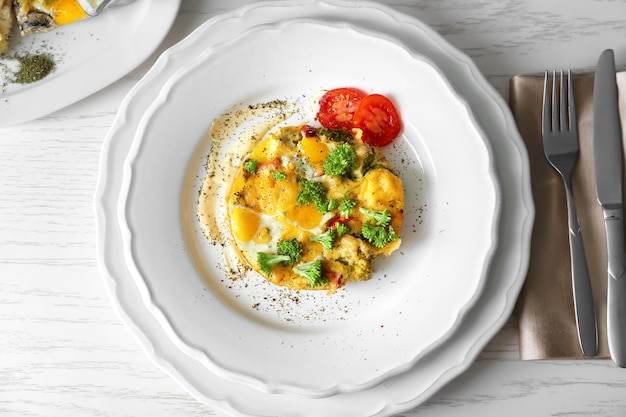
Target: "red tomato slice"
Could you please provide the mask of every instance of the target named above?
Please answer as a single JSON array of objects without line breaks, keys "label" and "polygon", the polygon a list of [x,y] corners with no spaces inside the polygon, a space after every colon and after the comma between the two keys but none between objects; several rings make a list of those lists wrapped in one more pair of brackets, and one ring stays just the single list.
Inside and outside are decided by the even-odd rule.
[{"label": "red tomato slice", "polygon": [[353,117],[354,113],[357,109],[360,101],[367,95],[356,88],[347,88],[339,88],[327,91],[322,97],[319,102],[320,108],[317,115],[317,119],[323,126],[327,128],[349,130],[353,127]]},{"label": "red tomato slice", "polygon": [[398,112],[393,103],[385,96],[378,94],[371,94],[361,100],[353,117],[353,126],[360,128],[363,132],[363,141],[371,145],[381,147],[390,144],[399,134],[402,128],[401,120]]}]

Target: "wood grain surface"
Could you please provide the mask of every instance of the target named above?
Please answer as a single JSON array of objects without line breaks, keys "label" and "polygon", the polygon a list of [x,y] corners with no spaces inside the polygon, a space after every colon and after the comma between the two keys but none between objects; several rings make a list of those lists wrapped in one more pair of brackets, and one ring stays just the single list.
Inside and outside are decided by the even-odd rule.
[{"label": "wood grain surface", "polygon": [[[0,416],[118,417],[139,416],[162,417],[217,416],[221,414],[194,399],[151,361],[114,311],[96,264],[96,233],[93,207],[101,145],[123,98],[166,48],[179,41],[208,18],[251,2],[246,0],[183,0],[179,15],[164,42],[148,60],[120,80],[76,104],[35,121],[0,130]],[[506,97],[509,78],[516,73],[535,72],[550,68],[592,69],[602,49],[614,48],[619,67],[626,65],[626,0],[390,0],[383,2],[430,25],[454,45],[469,54],[499,92]],[[400,414],[405,417],[494,416],[626,416],[626,370],[616,369],[610,361],[522,361],[518,360],[516,323],[511,318],[467,371],[418,408]]]}]

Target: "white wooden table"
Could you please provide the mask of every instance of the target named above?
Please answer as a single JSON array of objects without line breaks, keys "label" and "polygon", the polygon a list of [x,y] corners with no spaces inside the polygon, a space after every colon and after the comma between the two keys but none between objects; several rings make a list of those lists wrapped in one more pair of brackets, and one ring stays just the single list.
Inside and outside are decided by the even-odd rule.
[{"label": "white wooden table", "polygon": [[[164,43],[144,64],[111,86],[65,109],[35,121],[0,130],[0,416],[104,416],[212,416],[220,414],[196,400],[152,363],[112,308],[96,264],[96,237],[93,204],[101,145],[122,99],[163,50],[177,42],[211,16],[247,4],[250,0],[183,0],[179,15]],[[429,24],[454,45],[468,53],[496,87],[506,97],[510,75],[553,68],[587,69],[593,67],[602,48],[614,48],[619,67],[626,65],[626,0],[387,0],[388,4]],[[487,346],[471,368],[421,406],[401,416],[563,416],[567,415],[626,416],[626,372],[603,360],[523,362],[518,359],[516,323],[512,318]]]}]

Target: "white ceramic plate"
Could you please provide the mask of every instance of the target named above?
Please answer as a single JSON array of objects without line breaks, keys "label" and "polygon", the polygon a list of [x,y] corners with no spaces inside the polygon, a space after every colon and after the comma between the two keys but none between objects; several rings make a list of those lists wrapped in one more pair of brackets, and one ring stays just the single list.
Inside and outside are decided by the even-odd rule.
[{"label": "white ceramic plate", "polygon": [[[244,416],[282,415],[299,416],[334,416],[338,415],[389,416],[417,406],[444,385],[467,369],[484,346],[505,322],[512,310],[526,272],[533,215],[527,159],[524,148],[506,104],[482,76],[469,58],[452,47],[437,34],[415,19],[377,4],[364,2],[355,14],[352,2],[324,2],[304,1],[293,3],[278,2],[259,3],[227,13],[209,21],[190,36],[164,54],[130,93],[122,104],[121,111],[134,110],[126,120],[118,116],[104,143],[95,205],[98,229],[98,259],[105,281],[118,312],[153,360],[198,399],[231,415]],[[319,399],[308,399],[287,394],[266,394],[241,383],[226,380],[212,373],[197,360],[183,353],[143,303],[141,295],[125,263],[117,213],[117,205],[122,185],[122,167],[141,117],[157,97],[161,87],[178,68],[179,64],[200,53],[198,38],[211,37],[217,41],[228,39],[255,25],[279,22],[297,18],[309,17],[328,21],[345,20],[347,15],[354,24],[388,33],[400,39],[416,51],[430,57],[469,102],[491,141],[496,160],[496,169],[502,185],[502,217],[497,250],[483,294],[451,338],[437,349],[429,353],[409,370],[367,390]]]},{"label": "white ceramic plate", "polygon": [[0,65],[8,65],[12,70],[16,68],[15,61],[8,58],[16,54],[47,52],[55,56],[56,70],[40,81],[30,84],[5,83],[9,73],[0,70],[0,128],[39,118],[76,102],[103,88],[122,77],[144,61],[159,45],[169,31],[180,7],[180,0],[142,0],[123,6],[110,7],[97,17],[83,20],[65,26],[61,26],[50,32],[21,37],[17,31],[12,38],[12,48],[5,57],[0,57]]},{"label": "white ceramic plate", "polygon": [[[209,369],[225,378],[244,381],[266,392],[290,392],[306,396],[321,397],[363,389],[409,368],[428,350],[445,341],[480,292],[495,247],[499,202],[490,151],[468,108],[433,65],[395,42],[350,26],[299,20],[277,25],[259,27],[214,49],[210,40],[200,56],[186,64],[168,80],[141,122],[126,162],[120,209],[120,216],[128,265],[140,287],[145,285],[144,300],[182,350],[203,362]],[[330,297],[324,292],[294,291],[271,284],[253,272],[238,280],[228,279],[222,245],[211,245],[203,235],[195,214],[208,152],[220,152],[207,134],[213,121],[233,105],[247,106],[280,100],[294,104],[296,114],[281,124],[294,125],[314,121],[315,113],[310,111],[323,89],[347,85],[388,95],[397,103],[405,128],[393,145],[382,149],[402,177],[406,195],[401,247],[394,255],[376,263],[372,281],[349,284]],[[226,222],[226,209],[213,212],[219,222]],[[366,56],[377,56],[366,65],[354,65]],[[235,132],[232,144],[243,140]]]}]

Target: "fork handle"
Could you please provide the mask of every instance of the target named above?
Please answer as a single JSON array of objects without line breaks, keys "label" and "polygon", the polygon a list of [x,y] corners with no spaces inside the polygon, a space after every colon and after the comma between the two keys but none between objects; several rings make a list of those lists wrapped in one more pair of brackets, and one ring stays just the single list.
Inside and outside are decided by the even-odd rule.
[{"label": "fork handle", "polygon": [[575,312],[579,341],[582,353],[587,357],[596,356],[598,343],[597,336],[597,328],[593,296],[580,228],[572,193],[571,188],[568,188],[567,193],[568,218],[569,230],[569,238],[571,262],[573,295]]},{"label": "fork handle", "polygon": [[605,209],[604,214],[606,231],[608,264],[607,309],[607,335],[610,353],[613,360],[619,367],[626,367],[626,276],[626,256],[624,238],[623,208],[617,209]]}]

